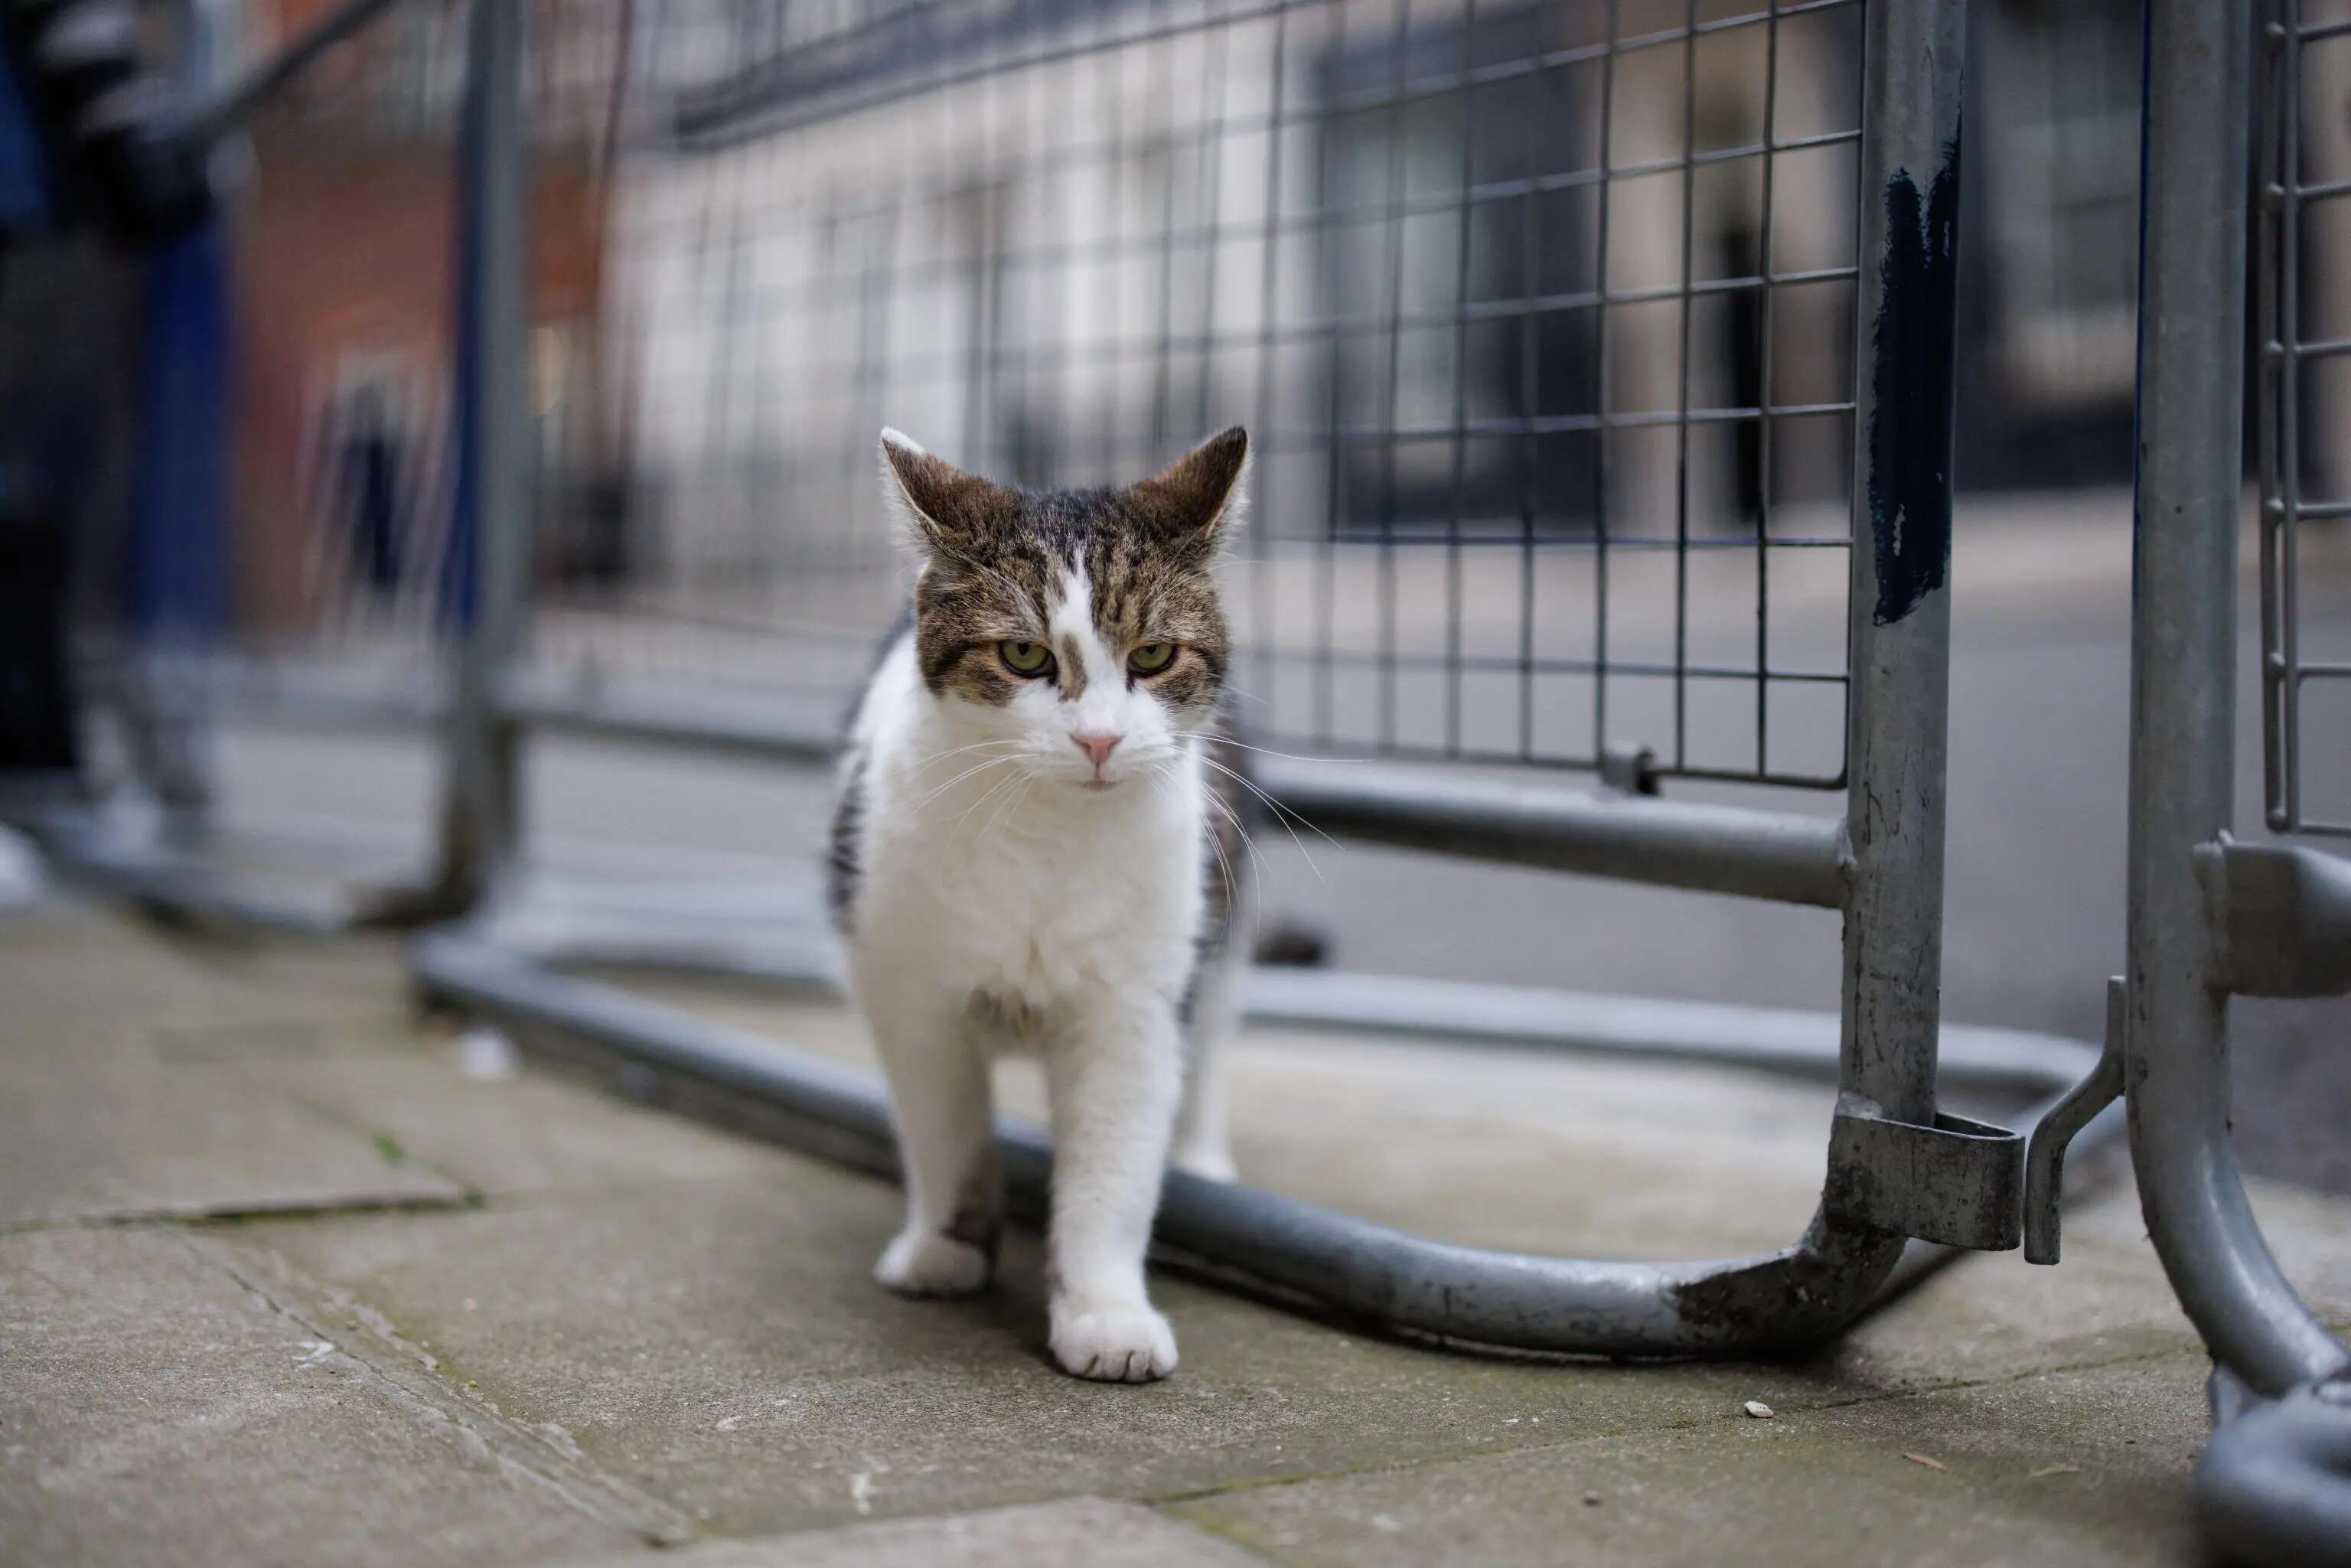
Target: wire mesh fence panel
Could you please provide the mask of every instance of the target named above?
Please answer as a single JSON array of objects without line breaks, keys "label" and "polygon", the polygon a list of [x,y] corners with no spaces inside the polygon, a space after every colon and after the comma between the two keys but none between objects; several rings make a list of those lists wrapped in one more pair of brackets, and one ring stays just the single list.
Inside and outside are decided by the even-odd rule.
[{"label": "wire mesh fence panel", "polygon": [[1520,3],[988,0],[790,5],[642,0],[629,30],[627,110],[614,162],[594,356],[602,376],[574,464],[556,471],[535,657],[558,674],[846,695],[904,601],[905,576],[877,476],[876,434],[889,423],[965,467],[1029,486],[1136,479],[1216,428],[1246,423],[1256,439],[1251,527],[1227,573],[1228,604],[1244,643],[1236,719],[1270,744],[1344,752],[1591,768],[1611,743],[1649,747],[1666,773],[1833,787],[1843,779],[1861,22],[1856,0]]},{"label": "wire mesh fence panel", "polygon": [[[451,371],[455,350],[457,150],[466,36],[462,5],[403,6],[353,38],[259,113],[237,146],[242,167],[226,197],[236,291],[235,392],[230,404],[231,528],[225,544],[236,587],[225,643],[236,652],[298,666],[313,679],[339,674],[391,677],[428,668],[462,565],[451,522],[455,462]],[[298,26],[302,8],[289,6],[281,20]]]},{"label": "wire mesh fence panel", "polygon": [[[124,744],[80,759],[101,791],[120,784],[194,809],[215,803],[211,732],[221,697],[382,716],[412,716],[444,695],[443,658],[473,618],[476,570],[465,490],[461,382],[467,340],[468,37],[473,8],[463,0],[410,0],[353,26],[328,0],[287,0],[252,11],[186,10],[156,46],[191,120],[226,100],[232,81],[269,79],[214,148],[219,213],[197,232],[132,257],[44,239],[12,247],[0,286],[0,467],[56,500],[78,580],[74,616],[81,691],[111,723],[84,727]],[[560,391],[569,351],[595,342],[606,171],[631,0],[545,0],[530,8],[543,38],[527,84],[536,131],[533,282],[542,387]],[[560,472],[572,464],[560,402],[542,399],[540,450]],[[308,61],[300,71],[239,73],[291,51]],[[350,29],[321,53],[304,40]]]},{"label": "wire mesh fence panel", "polygon": [[2257,300],[2262,344],[2258,388],[2257,453],[2262,491],[2262,699],[2267,820],[2277,831],[2351,835],[2351,643],[2342,633],[2351,600],[2351,5],[2342,0],[2270,0],[2262,40],[2258,151],[2261,163]]},{"label": "wire mesh fence panel", "polygon": [[[225,317],[218,426],[225,458],[225,517],[217,537],[182,543],[218,560],[225,580],[215,645],[308,674],[425,674],[447,632],[465,618],[471,561],[456,504],[460,464],[455,371],[462,356],[463,177],[468,6],[460,0],[417,0],[393,9],[341,43],[259,109],[222,153]],[[555,361],[592,318],[602,254],[598,178],[628,0],[563,0],[536,8],[551,45],[534,60],[531,88],[538,171],[536,293],[540,355]],[[270,13],[279,36],[245,41],[275,50],[327,12],[324,4],[287,4]],[[147,343],[145,376],[169,382],[173,344]],[[548,455],[568,460],[549,410]]]}]

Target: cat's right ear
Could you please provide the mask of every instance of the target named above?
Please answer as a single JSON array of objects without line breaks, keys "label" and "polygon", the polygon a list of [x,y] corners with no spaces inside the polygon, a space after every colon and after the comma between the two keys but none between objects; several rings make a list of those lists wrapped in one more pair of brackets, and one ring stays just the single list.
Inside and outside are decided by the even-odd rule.
[{"label": "cat's right ear", "polygon": [[946,561],[966,558],[981,537],[1019,503],[1015,493],[954,467],[894,429],[885,428],[880,437],[885,483],[906,517],[914,543],[932,560]]}]

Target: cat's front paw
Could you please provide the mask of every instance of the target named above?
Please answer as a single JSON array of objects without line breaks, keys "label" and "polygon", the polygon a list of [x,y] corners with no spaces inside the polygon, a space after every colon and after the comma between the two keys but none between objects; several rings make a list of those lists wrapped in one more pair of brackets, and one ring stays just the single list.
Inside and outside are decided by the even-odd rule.
[{"label": "cat's front paw", "polygon": [[936,1231],[910,1229],[900,1233],[887,1247],[874,1268],[874,1279],[886,1288],[902,1294],[925,1297],[968,1296],[987,1287],[992,1271],[992,1260],[983,1249]]},{"label": "cat's front paw", "polygon": [[1065,1371],[1081,1378],[1134,1383],[1146,1382],[1167,1376],[1177,1365],[1177,1353],[1172,1329],[1164,1316],[1146,1304],[1138,1303],[1086,1310],[1068,1309],[1056,1301],[1051,1313],[1050,1345],[1057,1361]]}]

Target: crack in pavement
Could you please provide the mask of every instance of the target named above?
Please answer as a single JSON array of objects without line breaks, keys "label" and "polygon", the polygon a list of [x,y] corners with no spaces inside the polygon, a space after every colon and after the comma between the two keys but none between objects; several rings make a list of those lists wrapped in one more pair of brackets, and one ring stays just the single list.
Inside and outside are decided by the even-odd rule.
[{"label": "crack in pavement", "polygon": [[[381,1314],[361,1304],[333,1306],[330,1293],[276,1253],[269,1259],[278,1281],[265,1280],[223,1240],[176,1226],[162,1228],[204,1263],[225,1274],[270,1310],[299,1327],[309,1340],[333,1347],[332,1353],[383,1396],[424,1420],[450,1427],[467,1454],[492,1462],[502,1474],[544,1489],[572,1508],[658,1546],[676,1546],[699,1538],[697,1523],[680,1510],[593,1464],[574,1445],[509,1417],[436,1375],[438,1362],[428,1352],[402,1339]],[[397,1354],[371,1355],[352,1344],[343,1319],[366,1322],[365,1333]]]}]

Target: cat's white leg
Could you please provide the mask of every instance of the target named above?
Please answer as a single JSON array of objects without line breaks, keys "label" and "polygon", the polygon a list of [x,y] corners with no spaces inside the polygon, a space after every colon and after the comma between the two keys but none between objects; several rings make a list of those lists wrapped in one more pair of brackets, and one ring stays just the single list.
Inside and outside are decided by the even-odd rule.
[{"label": "cat's white leg", "polygon": [[1060,1365],[1077,1376],[1138,1383],[1164,1376],[1177,1364],[1173,1330],[1147,1300],[1144,1262],[1181,1089],[1183,1043],[1174,1009],[1155,995],[1103,995],[1081,1003],[1045,1054],[1055,1147],[1050,1238],[1050,1345]]},{"label": "cat's white leg", "polygon": [[988,1065],[963,1008],[939,998],[867,995],[863,1001],[885,1071],[904,1172],[907,1198],[904,1227],[882,1254],[873,1272],[878,1282],[902,1293],[927,1296],[958,1296],[982,1291],[991,1279],[1004,1205],[994,1143]]},{"label": "cat's white leg", "polygon": [[1231,1150],[1223,1057],[1226,1042],[1237,1024],[1239,960],[1227,951],[1207,960],[1194,994],[1188,1024],[1185,1082],[1173,1136],[1170,1164],[1176,1168],[1211,1180],[1232,1181],[1238,1175]]}]

